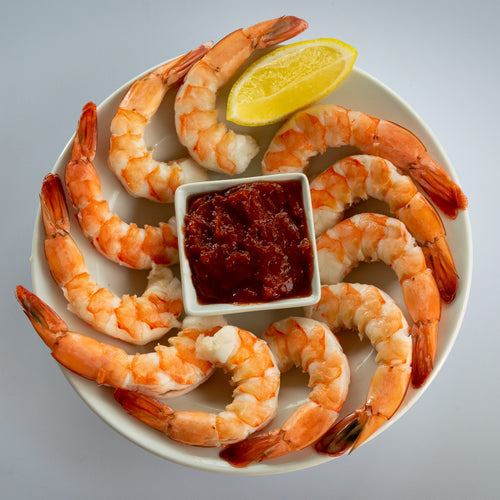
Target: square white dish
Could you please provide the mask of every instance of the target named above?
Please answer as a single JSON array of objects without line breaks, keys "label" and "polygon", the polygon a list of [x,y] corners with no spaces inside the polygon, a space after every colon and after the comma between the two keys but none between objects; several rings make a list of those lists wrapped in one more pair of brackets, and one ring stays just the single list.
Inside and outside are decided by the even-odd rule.
[{"label": "square white dish", "polygon": [[[301,173],[284,173],[264,176],[237,178],[191,183],[180,186],[175,192],[175,207],[177,232],[179,247],[179,259],[185,312],[190,315],[223,315],[239,313],[250,313],[265,310],[272,310],[301,307],[314,304],[319,301],[321,293],[321,286],[315,241],[310,190],[307,176]],[[245,303],[214,303],[206,304],[199,301],[196,290],[193,284],[191,268],[185,250],[185,238],[184,223],[187,212],[189,198],[194,195],[225,190],[238,185],[259,182],[284,182],[293,180],[300,181],[302,189],[302,200],[306,219],[308,236],[311,242],[313,262],[311,285],[311,293],[306,296],[294,297],[265,302]]]}]

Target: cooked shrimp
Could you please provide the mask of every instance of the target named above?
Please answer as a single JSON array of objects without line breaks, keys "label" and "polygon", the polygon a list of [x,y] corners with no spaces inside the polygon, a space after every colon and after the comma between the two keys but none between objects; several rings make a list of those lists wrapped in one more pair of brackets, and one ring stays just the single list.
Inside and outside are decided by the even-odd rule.
[{"label": "cooked shrimp", "polygon": [[377,351],[376,361],[378,366],[372,378],[364,405],[337,423],[316,443],[315,448],[319,451],[328,453],[335,456],[356,448],[364,442],[378,429],[393,416],[403,400],[409,384],[411,373],[412,345],[408,324],[403,314],[392,298],[375,286],[343,283],[323,287],[319,303],[306,309],[307,316],[326,323],[335,332],[342,330],[358,330],[360,337],[366,336]]},{"label": "cooked shrimp", "polygon": [[281,372],[287,371],[294,365],[309,373],[310,379],[309,385],[313,387],[308,400],[296,409],[281,428],[268,431],[261,435],[253,436],[225,448],[219,455],[234,466],[243,467],[255,462],[277,457],[303,449],[317,440],[331,427],[342,407],[347,395],[350,376],[348,361],[337,340],[326,324],[307,318],[292,317],[271,324],[264,335],[278,362]]},{"label": "cooked shrimp", "polygon": [[341,220],[346,208],[357,201],[371,197],[387,202],[392,213],[401,220],[422,248],[428,265],[433,271],[442,299],[446,302],[450,302],[454,299],[458,284],[457,274],[452,256],[445,238],[445,230],[439,216],[433,207],[415,186],[410,177],[399,174],[392,163],[379,157],[367,155],[357,155],[344,158],[339,161],[316,177],[310,184],[315,230],[318,236]]},{"label": "cooked shrimp", "polygon": [[70,310],[97,330],[130,343],[143,344],[159,338],[164,335],[172,328],[178,327],[179,323],[176,318],[183,310],[181,284],[168,267],[154,265],[149,275],[146,290],[141,297],[125,295],[120,298],[107,289],[99,285],[90,275],[85,264],[84,258],[70,234],[70,224],[61,181],[57,175],[51,173],[45,177],[41,192],[41,212],[46,234],[45,245],[45,253],[52,276],[67,298]]},{"label": "cooked shrimp", "polygon": [[360,261],[383,261],[394,270],[399,280],[407,310],[413,322],[411,329],[413,348],[412,384],[416,387],[422,386],[432,370],[436,350],[438,326],[441,310],[440,295],[432,272],[426,265],[424,254],[402,222],[394,218],[370,213],[363,213],[344,220],[324,233],[317,241],[318,258],[321,279],[324,284],[334,284],[340,282]]},{"label": "cooked shrimp", "polygon": [[182,80],[192,65],[208,52],[211,44],[205,44],[183,56],[168,62],[136,81],[125,95],[111,124],[111,134],[108,165],[131,195],[161,202],[174,202],[174,191],[178,186],[190,182],[207,180],[206,172],[190,158],[186,158],[165,162],[156,161],[153,157],[154,151],[147,147],[144,137],[146,127],[158,109],[167,91]]},{"label": "cooked shrimp", "polygon": [[51,349],[53,357],[61,364],[74,373],[103,385],[136,391],[157,398],[177,396],[194,389],[213,373],[214,368],[211,362],[198,358],[196,354],[196,341],[199,336],[212,333],[224,326],[225,322],[222,317],[198,318],[187,317],[183,322],[182,329],[177,335],[168,339],[169,345],[157,345],[153,352],[133,355],[118,347],[98,341],[91,337],[70,331],[67,324],[43,301],[23,287],[18,286],[16,291],[18,299],[31,323],[47,346]]},{"label": "cooked shrimp", "polygon": [[455,218],[460,210],[467,208],[467,199],[458,185],[453,181],[445,170],[429,155],[420,140],[409,131],[394,123],[373,117],[358,111],[352,111],[336,105],[316,105],[296,113],[278,130],[271,142],[262,163],[264,173],[300,171],[307,167],[310,158],[319,153],[325,152],[328,147],[337,147],[347,145],[355,146],[364,153],[380,156],[389,160],[400,169],[414,178],[442,211],[451,218]]},{"label": "cooked shrimp", "polygon": [[233,400],[220,414],[197,411],[176,411],[168,406],[137,393],[121,390],[115,391],[115,398],[129,413],[148,425],[164,433],[174,440],[190,445],[212,447],[244,439],[247,435],[259,429],[272,419],[276,413],[280,379],[279,371],[273,356],[266,343],[249,332],[230,326],[225,326],[213,334],[207,334],[196,340],[196,357],[209,361],[231,373],[231,381],[235,386],[233,393]]},{"label": "cooked shrimp", "polygon": [[177,94],[175,105],[175,119],[177,132],[180,142],[187,147],[192,157],[207,169],[232,174],[243,172],[257,153],[259,148],[255,140],[247,135],[236,134],[217,119],[216,98],[217,91],[228,81],[255,50],[273,46],[301,33],[307,26],[306,21],[290,16],[286,16],[260,23],[245,29],[239,29],[218,42],[204,57],[191,68]]},{"label": "cooked shrimp", "polygon": [[70,161],[66,167],[65,179],[69,194],[76,212],[77,219],[84,234],[91,241],[95,248],[112,261],[136,269],[150,269],[154,263],[169,265],[178,262],[178,245],[174,217],[166,223],[160,223],[158,227],[147,225],[140,229],[136,224],[123,222],[118,215],[111,212],[108,202],[104,199],[98,174],[93,164],[97,143],[97,114],[95,104],[89,102],[83,108],[75,137]]}]

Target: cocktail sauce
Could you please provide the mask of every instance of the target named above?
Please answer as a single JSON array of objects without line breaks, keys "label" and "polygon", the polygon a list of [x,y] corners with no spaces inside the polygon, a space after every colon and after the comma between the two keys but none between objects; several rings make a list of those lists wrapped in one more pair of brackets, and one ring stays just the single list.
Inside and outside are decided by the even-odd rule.
[{"label": "cocktail sauce", "polygon": [[280,299],[305,296],[311,293],[313,258],[312,242],[309,238],[300,181],[258,181],[241,184],[225,190],[193,195],[189,198],[184,224],[185,250],[191,269],[193,283],[200,303],[233,303],[242,304],[274,301]]}]

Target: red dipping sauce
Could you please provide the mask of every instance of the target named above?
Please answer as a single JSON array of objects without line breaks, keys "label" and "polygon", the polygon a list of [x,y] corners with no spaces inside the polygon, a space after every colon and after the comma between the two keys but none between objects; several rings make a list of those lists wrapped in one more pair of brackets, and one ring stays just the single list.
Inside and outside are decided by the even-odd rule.
[{"label": "red dipping sauce", "polygon": [[309,237],[302,197],[302,186],[300,180],[279,181],[259,181],[238,185],[225,190],[193,195],[188,199],[184,228],[185,252],[191,268],[193,285],[200,303],[233,303],[242,304],[274,301],[281,299],[310,295],[313,267],[313,249]]}]

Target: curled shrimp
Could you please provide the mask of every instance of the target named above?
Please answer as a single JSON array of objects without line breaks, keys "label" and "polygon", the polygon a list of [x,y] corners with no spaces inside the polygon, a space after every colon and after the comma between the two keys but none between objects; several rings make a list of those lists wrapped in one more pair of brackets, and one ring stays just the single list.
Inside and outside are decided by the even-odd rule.
[{"label": "curled shrimp", "polygon": [[446,233],[438,213],[417,188],[409,177],[398,173],[397,169],[389,161],[379,157],[367,155],[357,155],[341,159],[314,179],[310,185],[316,235],[318,236],[341,220],[345,209],[352,204],[362,199],[366,199],[370,196],[387,202],[392,213],[405,224],[407,228],[422,248],[428,265],[433,271],[442,299],[448,303],[454,299],[458,284],[458,278],[453,259],[445,238]]},{"label": "curled shrimp", "polygon": [[232,402],[222,412],[214,413],[195,411],[176,411],[166,405],[140,394],[123,390],[115,390],[115,398],[131,415],[152,427],[166,434],[172,439],[189,445],[213,447],[241,440],[262,427],[273,418],[276,412],[280,380],[279,371],[273,356],[266,343],[249,332],[232,326],[225,326],[213,334],[208,334],[196,340],[196,353],[199,358],[208,360],[231,374],[231,383],[235,385]]},{"label": "curled shrimp", "polygon": [[175,104],[175,122],[179,140],[188,149],[191,156],[201,165],[210,170],[233,174],[237,174],[244,171],[258,151],[258,145],[252,137],[235,133],[227,128],[224,123],[218,121],[218,112],[216,108],[216,96],[218,89],[225,85],[238,69],[256,50],[273,46],[301,33],[307,26],[306,21],[290,16],[285,16],[280,18],[265,21],[250,27],[233,32],[220,41],[198,62],[191,68],[177,94]]},{"label": "curled shrimp", "polygon": [[312,390],[307,401],[298,407],[280,428],[268,431],[261,435],[253,436],[224,448],[220,456],[234,466],[243,467],[255,462],[278,457],[291,452],[301,450],[319,439],[336,420],[346,398],[350,377],[348,361],[335,336],[325,324],[309,318],[291,317],[271,324],[263,335],[277,360],[282,373],[295,365],[309,374]]},{"label": "curled shrimp", "polygon": [[184,320],[182,329],[176,336],[168,338],[169,346],[157,345],[153,352],[132,355],[118,347],[98,341],[91,337],[68,330],[68,325],[46,303],[20,285],[16,291],[17,298],[29,320],[46,345],[51,349],[53,357],[63,366],[81,376],[103,385],[136,391],[157,398],[177,396],[194,389],[211,375],[214,369],[213,364],[196,356],[196,342],[199,336],[213,333],[226,324],[222,317],[196,319],[189,317]]},{"label": "curled shrimp", "polygon": [[111,135],[108,162],[110,168],[132,196],[141,197],[160,202],[173,202],[175,189],[180,185],[189,182],[202,181],[207,179],[206,172],[190,158],[186,158],[165,162],[156,161],[153,157],[153,150],[148,149],[144,137],[146,127],[158,109],[167,91],[182,80],[187,72],[209,49],[212,44],[205,44],[174,60],[168,62],[134,82],[120,103],[117,113],[111,123]]},{"label": "curled shrimp", "polygon": [[82,254],[70,234],[70,223],[62,185],[58,175],[48,174],[44,180],[40,196],[42,217],[46,235],[44,244],[46,257],[50,271],[56,283],[62,290],[69,304],[69,309],[97,330],[113,337],[132,343],[141,345],[163,336],[171,329],[180,326],[176,318],[183,310],[181,284],[168,267],[154,265],[148,277],[148,283],[145,291],[141,297],[125,295],[120,298],[106,288],[100,286],[89,274]]},{"label": "curled shrimp", "polygon": [[75,137],[70,160],[66,167],[65,176],[66,186],[76,212],[77,219],[84,234],[98,251],[114,262],[136,269],[150,269],[153,264],[169,265],[178,262],[178,245],[174,220],[154,226],[147,225],[140,229],[136,224],[123,222],[118,215],[111,212],[108,202],[103,197],[100,180],[93,163],[96,152],[97,140],[97,113],[95,104],[90,102],[83,107]]},{"label": "curled shrimp", "polygon": [[323,287],[319,303],[306,309],[307,316],[326,323],[334,332],[345,329],[358,331],[360,336],[366,336],[377,351],[376,361],[378,365],[370,384],[364,405],[335,424],[315,445],[316,450],[336,456],[358,447],[391,418],[399,407],[407,391],[411,375],[412,345],[408,324],[402,312],[392,298],[375,286],[343,283]]},{"label": "curled shrimp", "polygon": [[262,163],[263,173],[301,171],[307,167],[310,158],[320,153],[325,152],[327,148],[348,145],[355,146],[363,153],[380,156],[387,159],[418,182],[421,187],[448,217],[455,218],[460,210],[467,208],[467,199],[458,185],[453,181],[445,170],[429,155],[420,140],[409,131],[394,123],[373,117],[358,111],[349,110],[337,105],[316,105],[300,111],[291,117],[276,133],[269,146]]},{"label": "curled shrimp", "polygon": [[413,349],[412,383],[415,388],[421,386],[432,371],[436,351],[438,327],[441,311],[441,305],[439,293],[432,271],[428,268],[422,250],[417,244],[402,222],[394,218],[370,213],[363,213],[344,220],[324,233],[317,241],[318,258],[321,279],[324,284],[334,284],[340,282],[361,261],[383,261],[395,271],[402,289],[405,304],[413,323],[411,330]]}]

